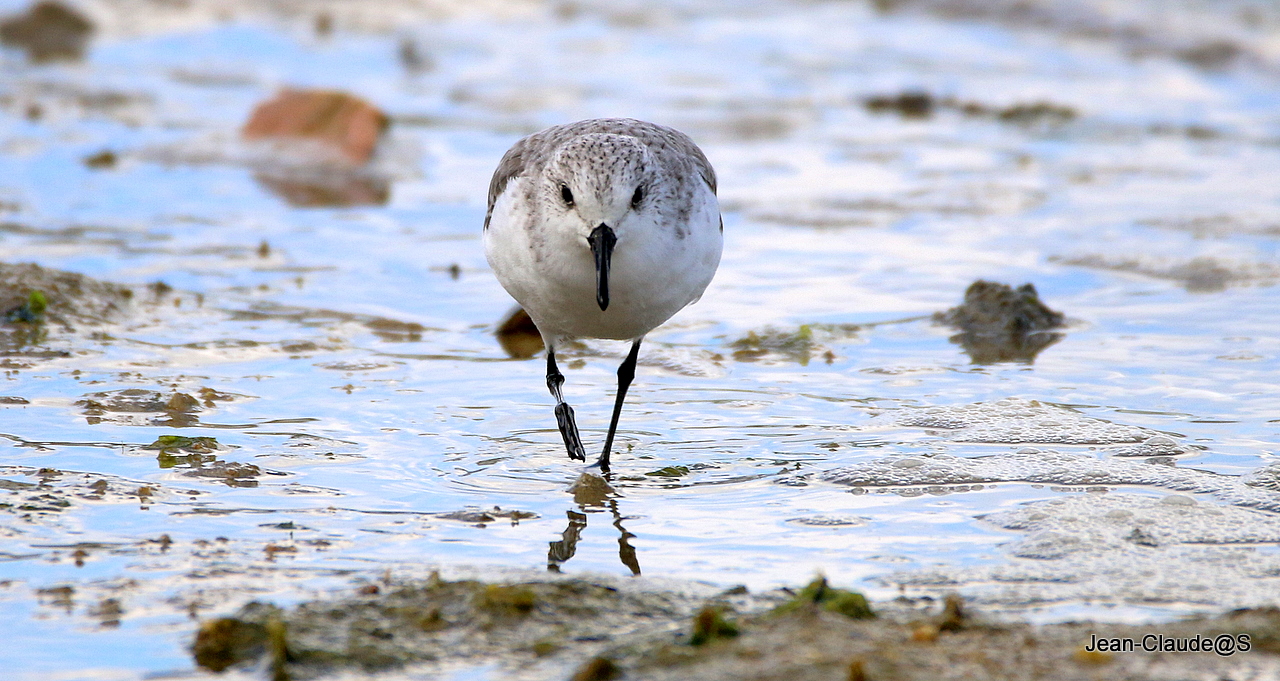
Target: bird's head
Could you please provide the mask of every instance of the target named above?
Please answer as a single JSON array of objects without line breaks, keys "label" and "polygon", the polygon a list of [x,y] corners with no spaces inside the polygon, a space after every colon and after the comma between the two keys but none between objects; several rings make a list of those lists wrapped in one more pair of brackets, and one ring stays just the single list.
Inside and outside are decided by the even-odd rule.
[{"label": "bird's head", "polygon": [[560,147],[545,168],[541,182],[542,203],[559,218],[554,221],[581,237],[583,247],[592,250],[597,273],[597,303],[605,311],[609,302],[608,283],[609,266],[615,244],[626,240],[628,230],[645,216],[655,164],[648,149],[638,140],[626,135],[594,133],[576,137]]}]

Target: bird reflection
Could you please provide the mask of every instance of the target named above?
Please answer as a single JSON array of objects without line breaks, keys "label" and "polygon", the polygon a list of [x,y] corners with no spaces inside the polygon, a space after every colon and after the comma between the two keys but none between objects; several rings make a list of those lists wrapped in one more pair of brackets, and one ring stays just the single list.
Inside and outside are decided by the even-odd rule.
[{"label": "bird reflection", "polygon": [[626,530],[622,523],[625,519],[620,512],[616,494],[605,478],[584,472],[570,490],[580,511],[567,510],[568,524],[560,540],[550,542],[548,553],[548,571],[559,573],[561,565],[571,559],[575,554],[582,530],[587,526],[587,514],[606,509],[611,513],[614,527],[619,531],[619,559],[635,576],[641,575],[641,570],[635,548],[629,542],[635,535]]}]

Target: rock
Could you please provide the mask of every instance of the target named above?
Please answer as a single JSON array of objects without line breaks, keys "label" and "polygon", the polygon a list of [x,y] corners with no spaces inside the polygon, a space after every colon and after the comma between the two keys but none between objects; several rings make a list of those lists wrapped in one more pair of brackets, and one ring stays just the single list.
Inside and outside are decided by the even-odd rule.
[{"label": "rock", "polygon": [[365,165],[373,156],[375,148],[390,120],[383,112],[360,98],[338,91],[285,89],[274,98],[257,106],[242,131],[242,137],[248,141],[307,142],[318,144],[315,151],[323,157],[317,160],[356,166]]},{"label": "rock", "polygon": [[390,198],[390,183],[387,178],[366,169],[389,120],[383,112],[360,98],[339,91],[286,89],[272,99],[259,105],[241,131],[246,142],[269,145],[272,161],[261,165],[254,177],[263,186],[295,207],[342,207],[385,204]]},{"label": "rock", "polygon": [[936,105],[935,99],[928,92],[907,91],[894,96],[884,95],[868,97],[864,101],[864,105],[871,113],[896,113],[905,118],[927,118],[932,115]]},{"label": "rock", "polygon": [[8,17],[0,22],[0,43],[26,51],[29,60],[36,63],[57,60],[77,60],[82,58],[85,46],[94,30],[92,22],[74,10],[59,3],[46,1],[37,3],[24,13]]},{"label": "rock", "polygon": [[7,355],[19,354],[30,355],[46,340],[48,331],[72,331],[76,326],[103,324],[123,318],[128,310],[133,293],[128,288],[100,281],[75,273],[49,269],[33,264],[14,264],[0,263],[0,354]]},{"label": "rock", "polygon": [[84,157],[83,162],[87,168],[98,170],[114,168],[118,162],[118,157],[112,150],[103,150],[103,151]]},{"label": "rock", "polygon": [[977,279],[967,288],[962,304],[945,312],[934,313],[933,318],[935,323],[957,328],[962,332],[950,338],[951,342],[961,345],[974,364],[988,364],[1011,361],[1032,363],[1039,352],[1061,339],[1063,334],[1047,332],[1064,325],[1064,315],[1047,307],[1039,298],[1034,286],[1030,282],[1016,289],[1004,284]]}]

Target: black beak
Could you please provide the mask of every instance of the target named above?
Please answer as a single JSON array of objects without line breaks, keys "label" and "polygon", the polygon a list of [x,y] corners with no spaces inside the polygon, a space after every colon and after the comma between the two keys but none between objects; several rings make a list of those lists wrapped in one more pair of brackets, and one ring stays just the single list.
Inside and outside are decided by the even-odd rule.
[{"label": "black beak", "polygon": [[597,302],[602,311],[607,309],[609,302],[609,288],[608,284],[610,264],[612,252],[617,240],[613,230],[606,224],[602,223],[592,231],[588,238],[595,260],[597,275]]}]

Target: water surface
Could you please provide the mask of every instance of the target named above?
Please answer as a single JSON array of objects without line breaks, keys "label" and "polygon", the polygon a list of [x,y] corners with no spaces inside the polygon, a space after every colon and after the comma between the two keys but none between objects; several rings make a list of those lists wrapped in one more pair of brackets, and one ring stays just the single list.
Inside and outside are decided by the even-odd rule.
[{"label": "water surface", "polygon": [[[197,618],[226,613],[252,598],[288,603],[392,572],[408,575],[466,566],[545,569],[550,560],[563,572],[677,577],[762,589],[801,582],[817,571],[878,598],[958,590],[989,607],[1038,618],[1139,618],[1271,603],[1275,578],[1259,567],[1239,588],[1194,592],[1172,583],[1155,602],[1133,602],[1099,584],[1077,592],[989,589],[987,571],[1027,562],[1006,549],[1022,535],[977,517],[1063,497],[1128,494],[1160,499],[1180,491],[1157,485],[1060,486],[1025,482],[848,487],[822,474],[892,458],[1009,455],[1025,442],[963,442],[948,430],[903,424],[921,409],[1021,399],[1168,436],[1187,450],[1170,465],[1241,477],[1274,463],[1280,434],[1276,279],[1280,279],[1280,107],[1273,44],[1280,19],[1246,3],[1166,8],[1175,30],[1124,4],[1097,3],[1083,20],[1046,1],[1038,28],[955,4],[903,3],[885,14],[859,3],[754,2],[727,11],[684,1],[605,10],[594,5],[328,9],[332,31],[317,33],[317,10],[236,3],[224,18],[198,2],[185,9],[101,2],[102,30],[81,62],[32,65],[5,51],[0,83],[0,256],[137,286],[163,280],[174,291],[136,302],[137,315],[101,334],[51,339],[71,355],[44,361],[7,360],[2,393],[29,403],[0,406],[0,470],[10,505],[0,513],[0,606],[9,642],[0,664],[32,678],[135,678],[190,670],[186,646]],[[727,242],[719,274],[701,301],[649,336],[623,418],[610,498],[571,492],[583,468],[564,457],[539,361],[509,359],[492,335],[512,303],[487,269],[480,240],[486,185],[499,156],[521,135],[559,122],[604,115],[643,117],[683,129],[699,142],[719,172]],[[235,138],[251,107],[284,85],[347,89],[379,105],[394,120],[375,167],[387,200],[305,200],[273,183]],[[1029,362],[976,364],[929,315],[957,304],[973,279],[1034,284],[1045,302],[1070,318],[1062,338]],[[566,361],[567,391],[589,447],[601,445],[624,344],[591,341]],[[866,98],[926,92],[935,104],[925,117],[867,109]],[[208,458],[145,449],[161,435],[217,438]],[[1244,56],[1207,65],[1185,51],[1223,34]],[[1116,442],[1034,445],[1111,460]],[[155,407],[176,392],[209,400],[187,414]],[[1260,566],[1270,565],[1275,540],[1243,541]],[[89,168],[82,159],[107,148],[120,158],[113,168]],[[1200,506],[1231,503],[1214,494],[1189,492]],[[1147,33],[1081,29],[1130,23]]]}]

